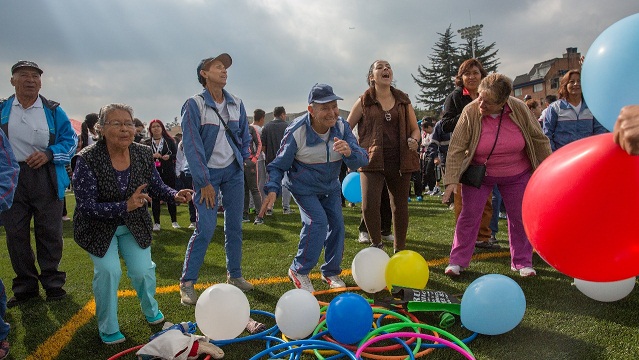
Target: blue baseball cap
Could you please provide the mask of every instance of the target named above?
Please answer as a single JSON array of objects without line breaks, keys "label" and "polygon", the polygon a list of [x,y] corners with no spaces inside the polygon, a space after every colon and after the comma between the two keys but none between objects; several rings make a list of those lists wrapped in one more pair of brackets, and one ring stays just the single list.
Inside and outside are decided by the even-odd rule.
[{"label": "blue baseball cap", "polygon": [[312,88],[309,94],[308,101],[309,104],[313,103],[317,103],[321,104],[326,103],[337,100],[342,100],[344,99],[334,94],[332,87],[329,85],[316,83]]}]

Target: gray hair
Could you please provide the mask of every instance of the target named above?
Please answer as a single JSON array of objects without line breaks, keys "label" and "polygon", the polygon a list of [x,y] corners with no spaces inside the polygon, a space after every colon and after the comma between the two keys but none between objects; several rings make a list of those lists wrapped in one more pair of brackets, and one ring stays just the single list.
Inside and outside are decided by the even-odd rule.
[{"label": "gray hair", "polygon": [[486,91],[492,95],[497,103],[505,103],[508,99],[513,89],[512,84],[512,80],[506,76],[502,74],[497,73],[493,73],[488,75],[482,79],[478,88],[478,92]]},{"label": "gray hair", "polygon": [[[133,112],[133,108],[127,104],[119,103],[111,103],[102,107],[99,112],[98,124],[103,128],[108,114],[116,110],[121,110],[125,111],[129,113],[132,119],[134,119]],[[104,138],[102,131],[100,131],[99,140],[103,140]]]},{"label": "gray hair", "polygon": [[99,117],[98,121],[101,126],[104,126],[107,115],[116,110],[121,110],[125,111],[129,113],[132,119],[134,118],[133,113],[133,108],[127,104],[119,103],[112,103],[104,106],[100,109],[99,113]]}]

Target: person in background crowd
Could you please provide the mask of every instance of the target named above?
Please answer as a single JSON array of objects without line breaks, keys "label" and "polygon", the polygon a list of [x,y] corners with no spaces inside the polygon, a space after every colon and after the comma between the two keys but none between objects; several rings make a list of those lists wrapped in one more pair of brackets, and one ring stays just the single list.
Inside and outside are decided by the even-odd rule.
[{"label": "person in background crowd", "polygon": [[[262,203],[261,192],[257,187],[258,177],[257,168],[257,164],[259,157],[262,153],[262,149],[261,140],[256,129],[251,125],[249,125],[249,133],[251,137],[251,141],[249,144],[249,151],[250,155],[248,159],[244,161],[244,197],[243,222],[249,222],[249,198],[252,198],[254,203],[257,208],[261,208]],[[254,220],[254,225],[258,225],[263,224],[263,220],[260,216],[256,216]]]},{"label": "person in background crowd", "polygon": [[[465,106],[478,97],[478,87],[481,81],[487,74],[481,63],[476,59],[472,58],[463,62],[460,66],[455,81],[456,88],[448,96],[445,101],[444,108],[444,112],[442,116],[442,128],[444,132],[452,134]],[[480,227],[478,231],[476,245],[478,248],[495,250],[501,248],[498,244],[490,242],[491,233],[490,222],[492,215],[492,200],[488,198],[484,210]],[[459,184],[453,199],[454,203],[455,218],[458,219],[463,208],[461,190],[461,184]]]},{"label": "person in background crowd", "polygon": [[132,108],[124,104],[109,104],[100,109],[99,120],[103,130],[102,137],[94,146],[85,148],[77,156],[73,179],[77,202],[74,217],[74,239],[80,247],[87,251],[94,265],[93,288],[100,339],[106,344],[117,344],[126,340],[120,331],[117,315],[118,287],[122,273],[120,262],[120,253],[127,267],[127,273],[136,292],[144,315],[148,324],[161,324],[164,320],[164,314],[159,310],[155,295],[156,290],[155,265],[151,258],[152,227],[147,205],[152,198],[158,200],[188,202],[194,191],[185,189],[178,192],[164,184],[154,163],[153,152],[150,148],[133,142],[135,134]]},{"label": "person in background crowd", "polygon": [[[280,148],[280,145],[284,136],[284,131],[288,125],[286,121],[286,111],[283,106],[277,106],[273,111],[273,120],[264,126],[262,130],[262,146],[265,156],[265,163],[268,167],[269,163],[275,159]],[[294,213],[295,211],[291,209],[291,193],[287,188],[283,187],[282,190],[282,214],[287,215]],[[274,212],[272,206],[266,213],[266,215],[270,215]],[[285,173],[284,176],[288,176]]]},{"label": "person in background crowd", "polygon": [[[14,155],[8,140],[3,130],[0,129],[0,214],[11,207],[13,200],[19,176],[20,167]],[[0,360],[4,359],[8,356],[10,349],[10,345],[8,339],[10,328],[10,324],[6,322],[7,298],[5,285],[0,277]]]},{"label": "person in background crowd", "polygon": [[450,133],[443,132],[442,121],[438,120],[435,124],[431,138],[431,142],[428,147],[426,156],[429,160],[426,171],[428,173],[433,173],[435,180],[435,186],[432,191],[426,193],[431,196],[438,196],[442,194],[441,189],[437,184],[441,179],[441,174],[445,169],[446,157],[450,140]]},{"label": "person in background crowd", "polygon": [[218,56],[202,59],[196,69],[198,82],[203,86],[202,92],[191,97],[184,103],[181,113],[182,118],[181,122],[185,155],[192,176],[195,193],[194,202],[197,212],[196,227],[187,245],[180,283],[181,304],[195,306],[198,297],[194,289],[209,243],[213,237],[217,222],[217,196],[219,192],[223,193],[225,245],[226,257],[227,282],[245,291],[253,290],[253,285],[244,279],[241,268],[242,252],[242,214],[244,199],[244,183],[243,164],[249,157],[248,147],[251,140],[248,130],[248,121],[242,100],[224,89],[227,83],[228,69],[232,63],[232,58],[226,52]]},{"label": "person in background crowd", "polygon": [[[269,177],[264,189],[268,195],[260,215],[274,202],[282,187],[288,188],[295,198],[300,210],[302,225],[297,253],[288,271],[288,275],[296,288],[314,292],[314,288],[309,277],[310,271],[315,267],[323,249],[325,261],[321,266],[321,278],[332,288],[344,288],[345,284],[340,277],[345,233],[341,202],[341,186],[339,182],[339,174],[343,160],[351,170],[367,165],[368,157],[365,151],[359,146],[348,125],[339,115],[337,100],[343,100],[334,93],[332,87],[326,84],[314,84],[308,96],[308,112],[304,115],[296,118],[286,130],[281,146],[276,158],[267,167]],[[286,171],[290,176],[284,177]]]},{"label": "person in background crowd", "polygon": [[428,156],[428,149],[433,139],[434,132],[435,118],[427,116],[422,119],[421,126],[422,130],[421,134],[422,138],[420,146],[420,167],[421,171],[420,173],[423,185],[422,189],[429,188],[428,194],[432,195],[440,192],[437,186],[437,182],[435,168],[431,163],[435,160]]},{"label": "person in background crowd", "polygon": [[[63,249],[62,223],[63,199],[70,180],[66,168],[76,151],[78,139],[69,119],[57,102],[49,100],[38,94],[42,86],[41,77],[43,72],[37,64],[31,61],[20,60],[11,67],[11,81],[16,93],[0,103],[0,127],[7,136],[16,159],[20,166],[20,177],[11,208],[5,211],[0,215],[5,228],[8,252],[16,276],[13,280],[12,288],[14,296],[7,301],[7,308],[19,305],[39,296],[38,281],[46,291],[47,301],[61,300],[67,295],[63,287],[66,281],[66,273],[59,270]],[[33,218],[36,253],[31,248],[31,222]]]},{"label": "person in background crowd", "polygon": [[543,129],[543,125],[546,113],[550,105],[557,100],[557,96],[553,95],[547,95],[544,99],[545,103],[545,107],[544,108],[541,112],[540,116],[538,118],[538,122]]},{"label": "person in background crowd", "polygon": [[[286,121],[287,117],[284,107],[280,106],[274,108],[274,119],[265,125],[262,131],[261,139],[262,143],[262,147],[265,154],[265,164],[267,167],[269,163],[274,160],[277,155],[286,129],[288,125]],[[281,191],[283,214],[287,215],[293,213],[293,210],[290,208],[291,194],[287,188],[283,187]],[[266,215],[272,215],[272,207],[267,210]],[[286,178],[287,174],[284,175]]]},{"label": "person in background crowd", "polygon": [[[147,139],[143,140],[142,144],[150,146],[153,152],[154,163],[164,183],[169,187],[174,188],[176,183],[175,168],[175,162],[177,150],[175,142],[164,126],[161,120],[155,119],[150,122],[148,131],[151,136]],[[161,231],[160,221],[161,204],[159,199],[154,199],[151,205],[154,220],[153,231]],[[173,228],[179,230],[180,226],[177,222],[176,206],[174,202],[168,202],[167,206]]]},{"label": "person in background crowd", "polygon": [[512,81],[504,75],[493,73],[483,79],[478,88],[478,98],[465,107],[451,138],[447,159],[447,165],[444,181],[446,189],[441,201],[445,203],[458,186],[462,175],[470,165],[485,164],[486,174],[479,189],[462,183],[462,195],[463,207],[455,228],[455,233],[448,266],[444,273],[450,276],[459,276],[461,271],[469,266],[475,245],[476,234],[480,225],[483,209],[495,184],[498,186],[504,201],[508,217],[508,228],[511,253],[511,269],[524,277],[537,275],[532,263],[533,249],[525,233],[521,214],[524,191],[532,173],[551,152],[548,140],[537,125],[536,120],[522,101],[509,95],[512,91]]},{"label": "person in background crowd", "polygon": [[[258,157],[257,164],[257,186],[263,199],[265,199],[267,194],[263,190],[266,179],[266,171],[264,147],[262,145],[262,150]],[[262,131],[264,126],[265,116],[265,111],[261,109],[255,109],[254,112],[253,123],[251,124],[256,130],[261,142]],[[251,196],[249,206],[255,209],[259,212],[259,207],[256,207]]]},{"label": "person in background crowd", "polygon": [[137,118],[134,118],[134,122],[136,131],[134,142],[139,143],[141,143],[144,138],[145,126],[143,122]]},{"label": "person in background crowd", "polygon": [[606,133],[608,132],[595,118],[589,109],[583,97],[581,86],[581,74],[580,70],[570,70],[561,78],[558,93],[559,100],[551,104],[546,113],[544,120],[544,133],[549,139],[552,150],[555,151],[572,142],[589,136]]},{"label": "person in background crowd", "polygon": [[[193,183],[192,178],[186,158],[184,151],[184,146],[183,141],[180,141],[177,146],[176,161],[176,179],[180,179],[180,184],[183,189],[193,189]],[[192,200],[188,202],[188,204],[190,225],[187,227],[190,229],[195,229],[196,225],[196,212],[194,204]]]},{"label": "person in background crowd", "polygon": [[85,119],[82,124],[80,138],[78,144],[77,151],[81,150],[85,147],[90,145],[96,142],[98,138],[98,135],[95,129],[95,126],[98,120],[98,114],[94,113],[90,113],[85,116]]},{"label": "person in background crowd", "polygon": [[639,105],[629,105],[622,108],[615,124],[613,132],[613,136],[615,143],[619,144],[629,155],[639,155]]},{"label": "person in background crowd", "polygon": [[529,99],[525,101],[525,102],[527,106],[533,114],[533,115],[537,120],[541,115],[542,110],[541,107],[537,101],[532,99]]}]

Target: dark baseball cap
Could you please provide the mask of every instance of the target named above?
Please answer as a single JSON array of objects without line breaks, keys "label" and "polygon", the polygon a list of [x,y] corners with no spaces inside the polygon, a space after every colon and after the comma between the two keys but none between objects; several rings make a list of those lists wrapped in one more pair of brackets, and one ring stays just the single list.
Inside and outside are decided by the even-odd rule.
[{"label": "dark baseball cap", "polygon": [[204,85],[204,78],[200,75],[200,71],[204,68],[204,66],[216,60],[220,60],[226,69],[230,68],[232,64],[232,59],[229,54],[223,53],[215,57],[211,57],[203,59],[200,61],[196,69],[198,81],[200,84]]},{"label": "dark baseball cap", "polygon": [[19,68],[28,67],[36,69],[41,75],[43,72],[40,68],[35,62],[25,60],[21,60],[12,66],[11,70],[11,74],[14,74]]},{"label": "dark baseball cap", "polygon": [[313,103],[317,103],[321,104],[326,103],[337,100],[342,100],[344,99],[334,94],[332,87],[329,85],[316,83],[312,88],[309,94],[308,101],[309,104]]}]

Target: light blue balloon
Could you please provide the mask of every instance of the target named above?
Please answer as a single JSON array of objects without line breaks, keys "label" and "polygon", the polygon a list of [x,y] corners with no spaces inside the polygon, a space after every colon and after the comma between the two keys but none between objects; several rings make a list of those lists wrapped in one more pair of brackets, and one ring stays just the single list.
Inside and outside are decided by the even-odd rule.
[{"label": "light blue balloon", "polygon": [[587,52],[582,69],[582,89],[585,100],[596,119],[607,129],[612,131],[618,115],[623,106],[639,103],[639,73],[636,69],[637,59],[639,59],[639,13],[627,17],[615,23],[602,32],[595,40]]},{"label": "light blue balloon", "polygon": [[498,274],[489,274],[481,277],[472,282],[464,293],[461,302],[460,316],[463,325],[469,330],[486,335],[497,335],[505,333],[515,328],[522,321],[526,307],[525,295],[519,285],[509,277]]},{"label": "light blue balloon", "polygon": [[358,203],[362,201],[362,194],[360,180],[360,172],[351,172],[343,179],[342,184],[342,192],[345,198],[350,202],[354,203]]}]

